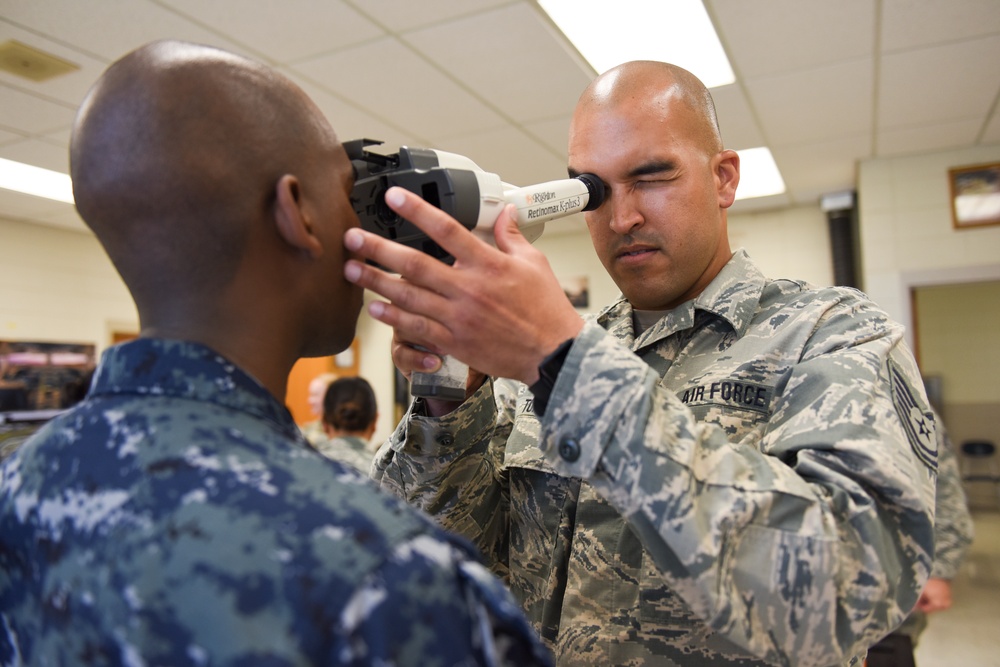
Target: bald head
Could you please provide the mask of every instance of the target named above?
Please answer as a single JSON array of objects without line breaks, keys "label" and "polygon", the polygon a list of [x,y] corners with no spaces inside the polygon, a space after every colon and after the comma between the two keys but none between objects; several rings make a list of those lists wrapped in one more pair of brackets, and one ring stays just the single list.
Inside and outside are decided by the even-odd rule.
[{"label": "bald head", "polygon": [[582,94],[577,104],[577,114],[610,111],[622,105],[644,106],[651,112],[665,117],[664,110],[674,103],[680,102],[694,114],[699,132],[698,138],[709,153],[716,153],[723,148],[714,102],[709,91],[699,79],[687,70],[672,64],[656,61],[632,61],[612,68],[595,79]]},{"label": "bald head", "polygon": [[232,277],[254,223],[264,220],[273,202],[274,183],[284,173],[303,173],[313,155],[337,142],[331,128],[301,90],[268,68],[247,59],[208,47],[166,40],[135,50],[111,66],[91,89],[78,114],[71,143],[71,170],[77,209],[108,252],[136,300],[161,297],[167,284],[175,291],[217,289]]}]

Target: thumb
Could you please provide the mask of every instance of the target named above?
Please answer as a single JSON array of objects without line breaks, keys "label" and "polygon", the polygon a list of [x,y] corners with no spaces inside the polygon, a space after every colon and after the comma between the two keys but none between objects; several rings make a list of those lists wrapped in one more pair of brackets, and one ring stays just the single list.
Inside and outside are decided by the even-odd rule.
[{"label": "thumb", "polygon": [[497,248],[507,254],[513,254],[524,247],[530,245],[521,232],[517,224],[517,210],[515,205],[508,203],[497,219],[494,226],[494,238]]}]

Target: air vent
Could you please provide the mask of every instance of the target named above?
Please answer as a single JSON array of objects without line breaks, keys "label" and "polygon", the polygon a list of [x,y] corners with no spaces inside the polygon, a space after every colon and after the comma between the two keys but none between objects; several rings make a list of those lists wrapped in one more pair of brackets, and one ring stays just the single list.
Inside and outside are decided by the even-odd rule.
[{"label": "air vent", "polygon": [[37,82],[41,82],[80,69],[79,65],[73,63],[26,45],[15,40],[9,40],[0,45],[0,70],[24,78]]}]

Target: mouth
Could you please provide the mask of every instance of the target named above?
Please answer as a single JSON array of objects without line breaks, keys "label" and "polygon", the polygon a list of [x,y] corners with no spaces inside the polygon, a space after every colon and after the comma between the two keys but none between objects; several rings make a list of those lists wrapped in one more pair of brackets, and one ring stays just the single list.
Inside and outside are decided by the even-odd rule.
[{"label": "mouth", "polygon": [[647,257],[656,252],[656,248],[648,246],[631,246],[621,249],[617,254],[617,258],[622,261],[635,261]]}]

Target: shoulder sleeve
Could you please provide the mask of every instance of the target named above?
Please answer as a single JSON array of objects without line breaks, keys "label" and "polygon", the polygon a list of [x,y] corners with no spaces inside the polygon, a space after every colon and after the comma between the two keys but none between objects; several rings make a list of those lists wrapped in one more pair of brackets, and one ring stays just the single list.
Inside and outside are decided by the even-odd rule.
[{"label": "shoulder sleeve", "polygon": [[334,664],[381,664],[418,667],[431,664],[462,665],[480,665],[490,667],[552,666],[551,656],[524,618],[521,611],[505,587],[480,564],[449,542],[429,535],[422,535],[400,544],[384,565],[363,582],[344,609],[338,622],[341,632],[332,657]]},{"label": "shoulder sleeve", "polygon": [[943,579],[952,579],[957,573],[973,538],[973,525],[961,479],[957,458],[945,428],[939,428],[939,469],[935,507],[935,523],[934,527],[935,549],[932,576]]},{"label": "shoulder sleeve", "polygon": [[508,496],[503,466],[506,443],[513,426],[515,400],[520,384],[507,380],[489,379],[455,411],[440,419],[418,415],[414,404],[376,456],[372,469],[372,476],[382,489],[433,516],[440,525],[471,540],[498,574],[505,575],[507,559]]}]

